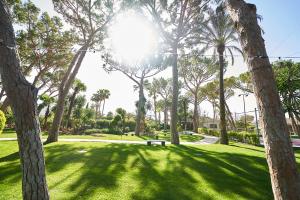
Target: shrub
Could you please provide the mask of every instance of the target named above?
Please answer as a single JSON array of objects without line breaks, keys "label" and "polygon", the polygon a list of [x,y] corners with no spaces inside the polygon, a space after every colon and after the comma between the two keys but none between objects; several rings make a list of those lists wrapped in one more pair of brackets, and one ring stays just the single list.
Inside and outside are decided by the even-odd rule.
[{"label": "shrub", "polygon": [[[231,131],[227,131],[229,140],[237,142],[240,142],[249,144],[256,145],[259,143],[259,139],[256,133],[252,132],[244,132],[246,131],[241,132]],[[208,135],[215,136],[219,137],[219,131],[205,128],[199,128],[198,131],[200,133]]]},{"label": "shrub", "polygon": [[5,114],[0,110],[0,134],[1,134],[5,126],[6,120]]},{"label": "shrub", "polygon": [[100,129],[106,128],[110,128],[111,126],[111,122],[113,121],[105,119],[99,119],[101,120],[97,120],[95,126],[95,128]]}]

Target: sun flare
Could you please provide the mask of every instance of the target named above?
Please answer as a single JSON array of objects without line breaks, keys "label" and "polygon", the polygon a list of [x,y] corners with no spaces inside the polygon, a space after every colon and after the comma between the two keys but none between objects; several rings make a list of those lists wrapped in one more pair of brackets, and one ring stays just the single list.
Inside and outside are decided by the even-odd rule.
[{"label": "sun flare", "polygon": [[151,23],[144,18],[140,16],[133,12],[128,12],[121,14],[117,17],[115,22],[112,26],[110,30],[110,35],[112,48],[113,52],[118,59],[124,61],[128,63],[137,62],[142,59],[146,57],[154,51],[157,47],[157,42],[158,40],[157,35]]}]

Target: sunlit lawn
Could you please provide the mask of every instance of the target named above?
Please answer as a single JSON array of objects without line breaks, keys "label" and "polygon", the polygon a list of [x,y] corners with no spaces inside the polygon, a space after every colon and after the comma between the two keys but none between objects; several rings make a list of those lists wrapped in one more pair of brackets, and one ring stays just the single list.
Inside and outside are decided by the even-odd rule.
[{"label": "sunlit lawn", "polygon": [[[217,199],[221,200],[228,199],[249,199],[253,200],[258,199],[264,200],[273,199],[267,166],[262,148],[237,144],[229,146],[215,145],[191,146],[176,146],[168,145],[167,147],[157,146],[115,144],[93,143],[61,143],[51,144],[45,147],[48,183],[52,199],[107,199],[111,200],[168,199],[172,200],[203,199]],[[0,199],[21,199],[21,174],[17,149],[17,142],[0,142]],[[300,151],[297,156],[300,162]]]},{"label": "sunlit lawn", "polygon": [[[144,136],[132,136],[130,133],[128,136],[124,135],[123,136],[116,134],[108,134],[96,133],[98,134],[88,135],[61,135],[58,137],[62,139],[65,138],[85,139],[91,139],[110,140],[122,140],[137,141],[141,141],[150,139],[154,139],[154,137]],[[196,142],[202,139],[203,137],[199,135],[181,135],[180,137],[182,142]],[[0,138],[16,138],[16,134],[15,131],[11,130],[5,130],[1,135],[0,133]],[[165,135],[161,133],[160,132],[158,139],[163,140],[170,141],[170,134]],[[47,136],[44,132],[42,136],[45,140]]]}]

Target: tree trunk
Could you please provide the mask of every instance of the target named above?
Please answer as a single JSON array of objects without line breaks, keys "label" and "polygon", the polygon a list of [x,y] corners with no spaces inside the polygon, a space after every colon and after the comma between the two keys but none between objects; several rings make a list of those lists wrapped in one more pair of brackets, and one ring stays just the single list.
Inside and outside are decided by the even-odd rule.
[{"label": "tree trunk", "polygon": [[219,45],[217,51],[218,49],[219,59],[219,74],[220,72],[219,79],[219,102],[220,120],[220,144],[223,144],[228,145],[228,137],[226,127],[226,121],[225,104],[224,85],[224,60],[223,53],[224,55],[225,46],[223,45]]},{"label": "tree trunk", "polygon": [[197,92],[195,96],[194,94],[194,106],[193,121],[193,132],[198,133],[199,120],[198,107],[198,103]]},{"label": "tree trunk", "polygon": [[235,122],[232,116],[232,114],[226,101],[225,99],[225,106],[227,113],[227,115],[226,115],[228,119],[228,121],[229,121],[231,125],[233,130],[236,130]]},{"label": "tree trunk", "polygon": [[291,120],[293,132],[299,136],[300,136],[300,132],[299,125],[298,127],[294,116],[293,113],[290,112],[288,113]]},{"label": "tree trunk", "polygon": [[8,97],[6,97],[3,102],[1,106],[1,110],[5,113],[7,112],[7,109],[9,105],[9,102]]},{"label": "tree trunk", "polygon": [[139,85],[139,98],[137,112],[136,120],[135,135],[139,136],[141,133],[142,118],[143,113],[143,109],[145,109],[145,100],[143,88],[143,79],[142,79]]},{"label": "tree trunk", "polygon": [[43,127],[44,130],[47,129],[47,123],[50,112],[50,105],[48,105],[45,113]]},{"label": "tree trunk", "polygon": [[161,118],[161,112],[159,110],[158,115],[159,128],[160,130]]},{"label": "tree trunk", "polygon": [[102,116],[104,116],[104,112],[105,102],[105,98],[103,101],[102,112]]},{"label": "tree trunk", "polygon": [[252,4],[248,4],[241,0],[227,0],[227,8],[234,22],[239,33],[241,45],[246,56],[248,64],[255,90],[255,94],[259,107],[263,128],[263,133],[264,143],[266,151],[266,155],[270,173],[274,197],[275,200],[300,200],[300,181],[294,154],[289,136],[288,135],[288,129],[285,117],[277,90],[272,67],[269,61],[265,47],[264,41],[261,35],[261,29],[259,26],[257,21],[256,6]]},{"label": "tree trunk", "polygon": [[[62,82],[60,86],[57,104],[55,114],[53,121],[52,126],[47,139],[45,143],[46,144],[58,141],[59,128],[60,128],[64,110],[64,105],[65,99],[76,76],[78,72],[82,62],[86,54],[86,51],[89,45],[85,45],[77,52],[69,66],[68,71],[67,71],[63,81]],[[73,68],[74,64],[75,66],[73,72],[71,72]]]},{"label": "tree trunk", "polygon": [[177,51],[177,46],[176,44],[173,48],[173,55],[172,74],[172,97],[171,116],[171,122],[170,126],[171,132],[171,142],[172,144],[179,145],[180,144],[179,137],[177,130],[177,121],[178,115],[177,117],[178,98],[179,93],[178,82],[178,69],[177,62],[178,58]]},{"label": "tree trunk", "polygon": [[167,131],[168,117],[168,109],[167,100],[165,100],[164,107],[164,131]]},{"label": "tree trunk", "polygon": [[155,123],[157,127],[157,121],[158,123],[157,118],[157,104],[156,99],[156,95],[155,93],[153,97],[154,105],[154,111]]},{"label": "tree trunk", "polygon": [[66,122],[65,126],[68,128],[70,128],[70,119],[71,115],[74,105],[76,96],[78,92],[78,90],[79,89],[75,88],[73,93],[70,99],[70,101],[68,110],[66,118]]},{"label": "tree trunk", "polygon": [[37,89],[27,82],[25,78],[21,72],[19,59],[17,58],[14,32],[10,18],[8,9],[3,0],[0,0],[0,70],[3,87],[10,101],[16,120],[16,129],[19,148],[19,152],[21,164],[22,176],[22,182],[23,200],[45,200],[49,199],[48,189],[47,187],[45,171],[45,164],[43,152],[43,146],[40,137],[40,126],[37,113]]}]

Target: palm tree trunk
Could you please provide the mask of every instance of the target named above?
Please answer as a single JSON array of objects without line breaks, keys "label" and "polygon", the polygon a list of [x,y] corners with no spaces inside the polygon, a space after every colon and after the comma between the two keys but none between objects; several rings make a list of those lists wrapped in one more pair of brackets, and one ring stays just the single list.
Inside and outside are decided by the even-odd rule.
[{"label": "palm tree trunk", "polygon": [[226,121],[225,104],[224,85],[224,60],[223,56],[225,48],[225,46],[224,45],[220,45],[218,46],[219,62],[219,85],[219,100],[220,106],[219,104],[220,114],[220,143],[223,144],[228,145],[228,139],[226,127]]},{"label": "palm tree trunk", "polygon": [[27,82],[21,71],[19,60],[16,53],[16,46],[14,32],[8,11],[9,9],[3,0],[0,0],[0,61],[1,59],[0,66],[1,78],[4,89],[9,99],[15,116],[17,137],[18,141],[20,159],[21,163],[22,177],[22,182],[23,200],[49,200],[49,195],[46,180],[44,155],[43,152],[43,146],[40,137],[40,126],[37,111],[37,89]]},{"label": "palm tree trunk", "polygon": [[161,112],[159,110],[158,114],[158,118],[159,126],[160,128],[161,120]]},{"label": "palm tree trunk", "polygon": [[167,129],[168,117],[168,109],[167,100],[165,100],[164,107],[164,131],[168,130]]},{"label": "palm tree trunk", "polygon": [[105,102],[105,98],[103,101],[102,114],[102,116],[104,116],[104,112]]},{"label": "palm tree trunk", "polygon": [[[57,142],[58,140],[59,129],[61,124],[62,119],[64,110],[64,103],[71,86],[78,72],[82,62],[86,54],[86,51],[88,47],[88,45],[84,45],[78,52],[74,57],[72,61],[69,66],[68,70],[66,73],[66,77],[65,75],[66,80],[63,80],[60,86],[57,104],[55,114],[51,128],[47,139],[45,143],[46,144],[54,142]],[[72,70],[74,65],[75,65],[73,72]]]},{"label": "palm tree trunk", "polygon": [[70,119],[71,115],[74,105],[76,96],[78,92],[76,89],[75,89],[70,99],[69,107],[68,110],[66,118],[66,122],[65,126],[68,128],[69,128],[71,124],[70,123]]},{"label": "palm tree trunk", "polygon": [[171,116],[171,122],[170,126],[171,132],[171,142],[172,144],[179,145],[180,144],[179,137],[177,130],[177,123],[178,117],[177,115],[178,99],[179,90],[178,85],[178,71],[177,62],[178,58],[177,51],[177,43],[173,48],[173,55],[172,74],[172,97]]},{"label": "palm tree trunk", "polygon": [[154,104],[154,108],[155,122],[156,126],[157,124],[157,107],[156,103],[157,105],[156,98],[156,94],[154,94],[153,99]]},{"label": "palm tree trunk", "polygon": [[234,22],[239,33],[241,44],[244,52],[247,57],[247,61],[254,85],[255,94],[259,107],[261,117],[263,124],[263,133],[264,143],[266,151],[266,155],[270,173],[274,197],[275,200],[300,200],[300,181],[295,158],[291,143],[290,137],[288,135],[288,128],[278,93],[271,64],[270,64],[265,47],[264,41],[261,35],[261,29],[257,21],[256,5],[248,4],[241,0],[227,0],[227,8]]},{"label": "palm tree trunk", "polygon": [[289,116],[291,120],[293,132],[299,136],[300,136],[300,131],[299,127],[298,127],[294,116],[292,112],[288,112]]},{"label": "palm tree trunk", "polygon": [[47,107],[45,114],[43,126],[44,131],[47,127],[47,123],[50,112],[50,103]]}]

